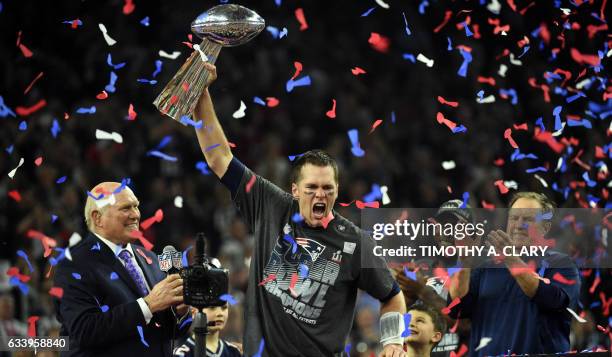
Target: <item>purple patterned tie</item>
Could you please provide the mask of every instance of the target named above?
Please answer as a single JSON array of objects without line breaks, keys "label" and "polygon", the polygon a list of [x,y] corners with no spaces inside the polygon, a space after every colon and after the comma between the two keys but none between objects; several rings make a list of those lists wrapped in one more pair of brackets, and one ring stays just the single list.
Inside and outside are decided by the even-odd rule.
[{"label": "purple patterned tie", "polygon": [[120,252],[119,256],[123,261],[125,263],[125,267],[132,278],[138,287],[141,293],[142,297],[148,295],[148,289],[143,277],[138,270],[131,258],[131,254],[126,248]]}]

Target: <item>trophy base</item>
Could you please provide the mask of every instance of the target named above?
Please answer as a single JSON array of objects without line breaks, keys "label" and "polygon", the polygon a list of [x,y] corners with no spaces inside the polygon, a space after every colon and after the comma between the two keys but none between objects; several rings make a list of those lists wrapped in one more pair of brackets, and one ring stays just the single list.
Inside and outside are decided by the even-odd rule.
[{"label": "trophy base", "polygon": [[[208,80],[209,73],[203,65],[205,60],[213,65],[219,55],[222,45],[204,39],[199,46],[200,51],[194,50],[190,56],[154,101],[153,103],[160,112],[185,125],[182,118],[187,116],[190,120],[198,100]],[[207,56],[204,59],[202,55]]]}]

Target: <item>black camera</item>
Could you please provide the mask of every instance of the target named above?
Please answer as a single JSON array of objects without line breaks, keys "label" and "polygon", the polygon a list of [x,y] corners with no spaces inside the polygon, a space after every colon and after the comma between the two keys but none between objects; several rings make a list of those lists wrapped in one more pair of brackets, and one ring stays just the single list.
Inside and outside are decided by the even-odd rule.
[{"label": "black camera", "polygon": [[211,265],[209,259],[204,253],[205,241],[205,237],[203,233],[198,233],[196,237],[195,257],[193,265],[182,269],[179,274],[183,280],[183,291],[184,303],[200,309],[208,307],[219,306],[223,305],[227,302],[219,298],[228,293],[228,270],[215,267]]}]

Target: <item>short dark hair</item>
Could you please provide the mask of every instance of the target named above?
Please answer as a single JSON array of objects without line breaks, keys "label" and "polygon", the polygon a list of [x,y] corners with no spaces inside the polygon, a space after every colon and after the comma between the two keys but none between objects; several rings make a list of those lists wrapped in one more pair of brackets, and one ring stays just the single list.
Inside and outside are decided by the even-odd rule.
[{"label": "short dark hair", "polygon": [[[434,327],[434,332],[439,332],[443,335],[447,332],[447,320],[446,316],[442,314],[440,310],[437,309],[431,305],[425,303],[420,300],[408,307],[407,311],[416,310],[424,313],[428,315],[432,320]],[[433,344],[434,348],[439,342]]]},{"label": "short dark hair", "polygon": [[316,166],[323,167],[329,166],[333,168],[335,182],[338,183],[338,167],[336,161],[328,153],[323,150],[315,149],[306,152],[300,156],[294,161],[291,171],[290,179],[290,183],[297,183],[300,177],[302,167],[308,164]]},{"label": "short dark hair", "polygon": [[544,194],[536,192],[528,191],[521,192],[516,192],[511,198],[509,203],[508,208],[511,208],[516,201],[522,198],[526,199],[530,199],[539,202],[543,209],[543,213],[547,213],[549,212],[554,214],[554,209],[555,211],[556,205],[554,201],[553,201]]}]

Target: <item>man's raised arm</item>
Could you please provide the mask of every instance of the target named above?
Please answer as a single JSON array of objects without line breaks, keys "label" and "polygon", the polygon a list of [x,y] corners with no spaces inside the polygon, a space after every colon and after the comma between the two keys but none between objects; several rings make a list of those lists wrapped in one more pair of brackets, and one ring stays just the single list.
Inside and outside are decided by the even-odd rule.
[{"label": "man's raised arm", "polygon": [[201,128],[196,129],[197,138],[201,149],[210,168],[215,174],[219,178],[223,177],[233,157],[226,137],[215,113],[208,87],[217,77],[215,66],[208,63],[203,64],[210,73],[207,85],[200,97],[194,111],[194,121],[202,120],[204,124]]}]

